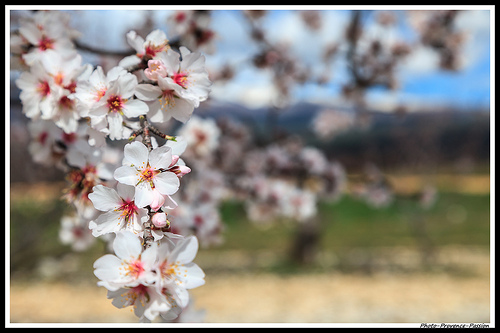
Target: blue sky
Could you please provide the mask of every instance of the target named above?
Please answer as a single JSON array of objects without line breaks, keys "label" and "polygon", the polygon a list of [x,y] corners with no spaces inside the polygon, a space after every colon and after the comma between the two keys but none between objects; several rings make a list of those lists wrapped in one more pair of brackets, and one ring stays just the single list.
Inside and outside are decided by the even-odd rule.
[{"label": "blue sky", "polygon": [[[437,56],[428,50],[417,50],[399,70],[400,89],[393,91],[375,89],[367,94],[368,101],[382,108],[392,109],[397,103],[409,104],[414,107],[451,106],[464,108],[473,107],[488,108],[490,103],[490,31],[489,12],[483,9],[460,14],[457,20],[457,29],[466,32],[467,38],[462,50],[462,59],[463,65],[458,72],[441,71],[437,65]],[[268,28],[270,39],[291,44],[290,48],[296,57],[313,66],[320,56],[321,46],[328,41],[341,38],[346,24],[349,19],[350,11],[322,11],[323,27],[319,32],[313,33],[305,27],[295,11],[271,11],[264,21],[264,26]],[[216,56],[208,59],[216,63],[227,61],[236,63],[254,50],[252,42],[243,36],[244,29],[238,22],[238,13],[216,12],[214,16],[214,28],[219,32],[218,51],[228,57]],[[245,102],[250,105],[261,106],[266,103],[265,91],[272,92],[271,87],[265,82],[270,78],[264,73],[259,73],[249,68],[243,70],[235,80],[235,86],[228,88],[232,97],[245,99],[246,95],[250,95]],[[341,84],[346,81],[345,64],[340,60],[332,67],[333,79],[330,85],[326,87],[311,85],[299,87],[293,95],[299,100],[332,101],[338,104]],[[414,40],[416,35],[407,22],[403,12],[398,12],[398,24],[394,31],[380,31],[369,18],[367,22],[367,34],[382,34],[390,38],[408,41]],[[222,96],[228,92],[215,90],[215,95]],[[256,100],[255,96],[260,96],[260,103]],[[246,90],[245,94],[240,92]]]},{"label": "blue sky", "polygon": [[[457,72],[446,72],[438,69],[436,65],[436,55],[424,49],[417,50],[398,71],[400,87],[395,92],[378,89],[370,91],[367,95],[368,102],[375,107],[389,110],[399,103],[408,104],[414,108],[440,106],[477,107],[488,108],[490,104],[490,14],[488,10],[474,10],[459,14],[456,28],[467,33],[467,40],[463,47],[463,68]],[[214,10],[212,17],[212,27],[218,35],[216,42],[216,53],[207,56],[207,65],[211,68],[218,68],[227,63],[239,66],[237,75],[230,84],[220,85],[215,84],[211,96],[216,99],[245,104],[250,107],[259,107],[271,104],[276,90],[271,86],[269,73],[245,65],[257,49],[248,36],[248,29],[239,10]],[[263,25],[267,29],[269,39],[275,42],[288,44],[293,56],[303,63],[310,65],[313,72],[323,69],[318,65],[322,49],[326,43],[341,39],[350,14],[350,10],[321,10],[322,28],[315,32],[308,29],[300,19],[297,10],[275,10],[270,12],[263,20]],[[95,46],[126,49],[125,32],[140,26],[146,15],[153,17],[155,24],[170,36],[165,20],[171,12],[167,10],[151,10],[147,12],[135,10],[107,10],[89,11],[85,10],[76,11],[74,26],[83,33],[81,40],[85,43]],[[331,68],[332,82],[326,86],[307,85],[299,87],[293,91],[293,102],[306,101],[339,104],[345,102],[340,99],[340,87],[347,79],[345,62],[340,59],[334,62]],[[397,11],[398,23],[395,29],[383,30],[368,16],[366,23],[366,34],[371,37],[380,34],[389,39],[413,41],[416,37],[408,22],[403,11]]]}]

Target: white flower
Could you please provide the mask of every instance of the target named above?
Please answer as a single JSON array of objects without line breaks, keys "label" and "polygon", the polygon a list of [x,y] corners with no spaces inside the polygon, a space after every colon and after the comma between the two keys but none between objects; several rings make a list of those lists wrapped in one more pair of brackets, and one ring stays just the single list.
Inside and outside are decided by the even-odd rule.
[{"label": "white flower", "polygon": [[307,190],[302,190],[297,188],[293,188],[283,199],[281,205],[281,213],[285,216],[287,216],[297,221],[302,222],[306,221],[306,220],[315,216],[317,212],[316,201],[316,196],[311,192]]},{"label": "white flower", "polygon": [[21,25],[19,28],[19,32],[25,41],[29,43],[30,48],[28,52],[22,56],[23,60],[29,65],[32,65],[34,61],[49,57],[46,52],[50,50],[58,53],[65,57],[75,53],[72,42],[69,38],[68,30],[61,21],[61,17],[57,17],[57,14],[35,14],[34,18],[23,20],[21,21]]},{"label": "white flower", "polygon": [[200,102],[206,100],[210,91],[211,82],[208,77],[208,73],[205,67],[205,57],[198,52],[191,53],[186,47],[180,47],[182,62],[179,58],[179,54],[170,49],[166,52],[159,53],[156,58],[161,60],[166,68],[167,77],[158,77],[158,81],[165,80],[181,97],[193,101],[194,107],[198,107]]},{"label": "white flower", "polygon": [[27,126],[32,140],[29,144],[28,149],[34,161],[43,165],[49,166],[54,165],[61,159],[62,154],[55,151],[56,143],[61,136],[62,130],[56,126],[52,121],[38,120],[29,122]]},{"label": "white flower", "polygon": [[49,56],[42,58],[42,64],[44,69],[50,77],[49,85],[51,98],[51,102],[50,107],[41,109],[42,113],[40,118],[54,121],[57,126],[61,128],[67,133],[72,133],[76,131],[78,126],[78,121],[81,117],[78,111],[76,103],[72,95],[75,92],[78,76],[85,72],[88,66],[81,66],[82,59],[80,55],[76,55],[71,58],[64,58],[54,51],[45,51]]},{"label": "white flower", "polygon": [[134,287],[143,284],[150,284],[156,278],[152,268],[157,258],[157,246],[152,246],[143,251],[141,240],[138,236],[128,232],[118,232],[113,243],[113,248],[116,255],[108,254],[96,260],[93,266],[95,276],[101,280],[97,285],[102,286],[111,291],[115,291],[121,288],[128,287]]},{"label": "white flower", "polygon": [[151,59],[155,57],[157,53],[164,51],[170,48],[166,34],[160,30],[155,30],[146,36],[146,41],[134,31],[128,32],[126,36],[128,44],[134,48],[137,54],[126,57],[119,62],[119,66],[127,68],[128,67],[138,65],[142,61],[143,57]]},{"label": "white flower", "polygon": [[143,321],[152,321],[159,315],[173,320],[189,302],[188,289],[195,288],[204,284],[204,273],[197,265],[192,262],[198,250],[198,243],[196,237],[178,238],[174,241],[169,238],[160,243],[156,242],[144,250],[140,238],[129,232],[118,232],[112,247],[116,255],[108,254],[98,259],[94,264],[94,273],[100,280],[97,284],[108,289],[108,297],[113,299],[112,304],[120,308],[133,305],[135,314]]},{"label": "white flower", "polygon": [[[157,316],[164,313],[168,313],[172,315],[171,318],[176,318],[178,314],[175,313],[173,307],[175,303],[172,305],[166,296],[158,291],[154,286],[150,286],[139,284],[138,286],[127,288],[121,288],[115,291],[108,291],[107,295],[108,299],[113,299],[112,304],[118,308],[124,308],[129,306],[133,307],[135,315],[140,318],[140,322],[150,322],[157,318]],[[178,312],[180,313],[180,308]]]},{"label": "white flower", "polygon": [[142,143],[136,141],[126,145],[124,149],[124,165],[115,171],[114,176],[117,181],[124,184],[135,186],[135,194],[134,199],[137,206],[141,208],[146,206],[152,203],[155,197],[153,190],[156,189],[161,195],[171,195],[177,192],[180,183],[176,174],[167,170],[173,166],[173,162],[171,148],[166,146],[159,147],[149,152],[148,148]]},{"label": "white flower", "polygon": [[338,135],[345,132],[354,127],[355,123],[355,117],[351,114],[346,112],[335,110],[326,109],[317,113],[311,124],[314,132],[320,139],[325,140],[329,140]]},{"label": "white flower", "polygon": [[[91,124],[94,128],[109,134],[110,139],[124,139],[130,134],[123,125],[124,117],[129,118],[137,117],[148,112],[148,106],[143,102],[133,98],[137,84],[137,77],[129,73],[118,77],[107,89],[105,93],[93,106],[88,113],[91,118]],[[79,96],[82,97],[81,93]]]},{"label": "white flower", "polygon": [[53,89],[51,89],[52,80],[50,76],[43,67],[41,63],[37,61],[31,66],[30,71],[23,72],[17,80],[15,81],[17,86],[21,89],[20,97],[23,107],[23,113],[29,118],[37,119],[41,113],[49,113],[51,108],[53,107],[54,96]]},{"label": "white flower", "polygon": [[81,217],[76,215],[74,216],[63,216],[61,219],[61,227],[59,231],[59,238],[62,244],[70,245],[74,251],[83,251],[87,249],[95,243],[95,239],[89,230],[87,221]]},{"label": "white flower", "polygon": [[143,231],[143,227],[142,223],[147,219],[147,210],[137,207],[133,201],[134,193],[135,192],[133,187],[121,184],[117,184],[117,191],[111,188],[102,185],[98,185],[93,188],[93,192],[88,195],[95,208],[106,213],[100,215],[96,220],[89,223],[89,227],[92,231],[93,236],[97,237],[104,234],[113,232],[115,233],[123,230],[127,230],[137,234]]},{"label": "white flower", "polygon": [[313,147],[304,147],[299,154],[300,163],[306,166],[308,171],[313,174],[319,175],[323,173],[326,169],[328,165],[328,161],[324,154],[317,148]]},{"label": "white flower", "polygon": [[198,265],[192,262],[198,250],[198,241],[196,237],[191,236],[180,240],[175,244],[172,242],[163,242],[158,249],[158,261],[156,262],[155,269],[157,273],[156,286],[159,290],[165,289],[176,299],[180,306],[184,307],[188,305],[189,299],[188,289],[199,287],[205,283],[204,278],[205,274]]},{"label": "white flower", "polygon": [[192,153],[196,156],[201,157],[208,157],[219,145],[218,140],[219,142],[220,131],[213,119],[205,119],[195,116],[194,115],[186,125],[181,128],[179,135],[183,137],[186,140],[188,148],[188,153]]},{"label": "white flower", "polygon": [[104,97],[108,89],[111,85],[113,81],[117,80],[120,76],[124,76],[127,72],[126,70],[118,66],[113,68],[105,75],[101,66],[97,66],[97,68],[90,74],[88,78],[79,81],[75,91],[75,98],[77,98],[87,110],[82,111],[82,116],[86,116],[90,108],[91,108]]},{"label": "white flower", "polygon": [[180,235],[187,236],[192,234],[196,236],[202,246],[207,246],[221,243],[222,240],[221,235],[223,228],[217,207],[214,203],[204,203],[199,201],[194,203],[183,202],[179,207],[172,211],[172,215],[174,218],[174,222],[171,226],[171,232]]},{"label": "white flower", "polygon": [[107,164],[102,161],[102,154],[100,150],[93,150],[87,145],[88,149],[87,153],[76,149],[69,150],[66,155],[66,161],[71,167],[67,174],[68,187],[65,191],[64,198],[69,202],[74,204],[80,216],[90,219],[94,218],[96,211],[88,196],[92,191],[93,187],[106,181],[112,179],[112,173]]},{"label": "white flower", "polygon": [[148,119],[154,122],[162,123],[167,121],[172,117],[181,122],[186,122],[190,117],[194,109],[194,103],[190,100],[185,99],[173,88],[175,88],[172,83],[165,80],[158,80],[158,85],[144,84],[137,85],[136,95],[139,99],[152,103],[148,103],[149,107]]}]

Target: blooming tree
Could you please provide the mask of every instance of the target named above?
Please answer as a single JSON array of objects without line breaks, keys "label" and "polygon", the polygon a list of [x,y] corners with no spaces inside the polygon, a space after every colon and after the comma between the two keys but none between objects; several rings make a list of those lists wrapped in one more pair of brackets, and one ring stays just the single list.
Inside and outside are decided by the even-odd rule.
[{"label": "blooming tree", "polygon": [[[111,243],[114,254],[105,255],[94,262],[94,273],[99,280],[98,285],[106,288],[114,306],[123,307],[132,306],[141,323],[156,320],[171,321],[177,318],[190,303],[188,290],[205,284],[203,270],[193,262],[198,250],[197,236],[181,232],[181,227],[173,234],[169,214],[179,204],[171,197],[180,189],[182,177],[192,171],[180,157],[186,146],[183,138],[165,134],[151,123],[162,124],[173,118],[183,123],[188,122],[195,108],[208,98],[211,84],[202,54],[180,46],[178,54],[169,44],[166,34],[159,30],[152,31],[145,39],[132,30],[127,35],[127,40],[136,53],[126,57],[106,73],[101,66],[84,65],[73,43],[77,33],[69,27],[68,15],[58,12],[35,12],[23,18],[17,32],[10,38],[13,57],[23,71],[16,83],[21,90],[20,98],[23,105],[23,112],[31,121],[29,125],[32,141],[30,147],[34,160],[47,165],[52,165],[65,172],[68,185],[64,197],[75,208],[73,216],[63,216],[60,235],[61,239],[78,251],[85,250],[97,236]],[[107,145],[112,141],[125,142],[122,152]]]},{"label": "blooming tree", "polygon": [[[12,64],[23,71],[16,82],[32,139],[29,149],[35,162],[56,167],[66,174],[67,186],[63,196],[74,209],[74,215],[63,216],[59,238],[76,251],[83,251],[98,238],[108,242],[113,252],[95,260],[94,267],[99,286],[106,288],[113,305],[120,307],[132,306],[140,322],[182,320],[192,308],[189,290],[204,285],[204,273],[193,261],[199,247],[220,243],[222,227],[218,209],[221,200],[229,196],[246,200],[244,206],[250,220],[261,226],[283,217],[297,222],[301,229],[298,239],[317,229],[314,223],[319,198],[338,199],[346,187],[346,172],[340,163],[329,158],[317,148],[308,146],[291,133],[283,135],[276,127],[277,116],[290,101],[294,85],[328,82],[328,67],[334,58],[345,54],[349,69],[349,81],[343,85],[342,94],[361,108],[365,104],[365,94],[369,88],[377,86],[393,89],[397,88],[396,69],[412,49],[404,42],[386,44],[363,33],[360,12],[354,11],[346,28],[344,41],[328,45],[324,51],[324,71],[318,76],[293,56],[287,46],[273,42],[259,24],[264,11],[244,11],[244,18],[258,51],[249,60],[256,70],[268,70],[277,89],[277,107],[268,118],[271,141],[264,144],[251,135],[251,127],[233,120],[204,118],[193,113],[207,99],[212,87],[201,51],[213,54],[215,33],[210,30],[210,11],[177,11],[168,18],[169,29],[177,36],[175,42],[169,41],[165,32],[157,29],[144,36],[133,30],[124,36],[133,51],[123,55],[117,65],[106,71],[100,66],[85,65],[77,50],[83,48],[75,40],[80,34],[69,26],[69,16],[57,11],[40,11],[22,17],[18,30],[11,35]],[[442,30],[430,29],[440,21],[451,22],[457,13],[438,12],[414,17],[413,21],[422,35],[422,43],[440,51],[442,68],[453,69],[459,66],[458,58],[452,56],[462,41],[461,35],[450,28]],[[311,127],[316,136],[329,141],[338,134],[368,122],[364,114],[325,109],[316,116]],[[369,170],[370,179],[353,193],[373,206],[382,207],[393,202],[393,194],[387,181],[378,170]],[[321,22],[316,12],[306,10],[301,16],[310,29],[317,29]],[[221,81],[230,79],[236,70],[228,65],[212,76]],[[184,124],[174,136],[163,132],[173,120]],[[391,15],[378,17],[381,27],[392,24]],[[443,43],[451,33],[454,43]],[[426,202],[432,202],[433,194],[430,190]]]}]

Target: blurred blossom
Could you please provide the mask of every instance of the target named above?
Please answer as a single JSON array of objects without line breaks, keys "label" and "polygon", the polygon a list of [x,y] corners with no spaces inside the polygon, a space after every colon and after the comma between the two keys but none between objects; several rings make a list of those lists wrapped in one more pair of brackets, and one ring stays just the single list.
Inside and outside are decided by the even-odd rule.
[{"label": "blurred blossom", "polygon": [[216,149],[219,144],[219,139],[220,131],[213,119],[205,119],[194,115],[187,124],[181,128],[179,135],[185,138],[187,142],[188,148],[185,153],[185,157],[208,157]]},{"label": "blurred blossom", "polygon": [[326,109],[321,111],[317,114],[313,120],[312,125],[313,130],[316,135],[320,138],[324,140],[329,140],[333,138],[337,135],[343,133],[347,131],[353,127],[355,123],[355,117],[350,113],[330,109]]},{"label": "blurred blossom", "polygon": [[59,230],[59,238],[62,244],[70,245],[73,250],[79,252],[84,251],[91,247],[95,242],[96,238],[92,236],[92,231],[88,227],[88,223],[89,221],[79,216],[75,215],[76,216],[63,216],[61,219],[61,227]]}]

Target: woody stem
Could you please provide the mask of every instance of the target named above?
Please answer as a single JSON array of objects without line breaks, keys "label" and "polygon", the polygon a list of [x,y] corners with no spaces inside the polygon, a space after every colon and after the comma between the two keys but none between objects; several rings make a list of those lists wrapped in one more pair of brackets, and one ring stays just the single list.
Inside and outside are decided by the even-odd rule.
[{"label": "woody stem", "polygon": [[137,136],[142,135],[142,141],[145,146],[150,150],[152,150],[151,133],[161,138],[168,140],[176,141],[175,137],[163,133],[158,129],[149,123],[145,115],[141,115],[139,118],[140,122],[140,129],[132,133],[128,140],[133,142]]}]

